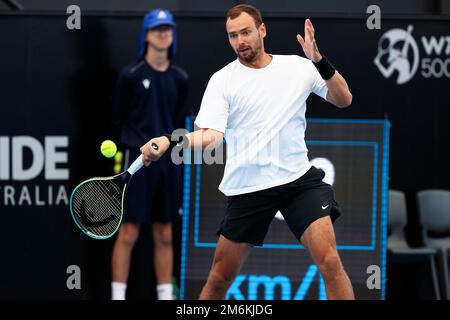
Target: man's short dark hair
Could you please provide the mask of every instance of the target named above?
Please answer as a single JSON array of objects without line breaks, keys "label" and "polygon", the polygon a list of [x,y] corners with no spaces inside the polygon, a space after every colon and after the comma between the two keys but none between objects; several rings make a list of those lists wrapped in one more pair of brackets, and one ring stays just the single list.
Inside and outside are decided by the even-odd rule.
[{"label": "man's short dark hair", "polygon": [[262,19],[261,12],[256,8],[250,5],[246,4],[241,4],[236,6],[235,6],[228,11],[226,17],[227,21],[229,19],[234,19],[238,17],[244,12],[250,15],[254,20],[255,24],[257,28],[262,24]]}]

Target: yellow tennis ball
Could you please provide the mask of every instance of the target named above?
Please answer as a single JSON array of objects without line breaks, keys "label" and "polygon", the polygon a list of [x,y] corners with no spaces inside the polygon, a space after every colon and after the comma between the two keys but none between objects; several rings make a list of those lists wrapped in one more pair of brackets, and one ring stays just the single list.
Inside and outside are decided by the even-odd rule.
[{"label": "yellow tennis ball", "polygon": [[123,159],[123,152],[119,151],[118,150],[114,157],[115,162],[119,164],[121,164]]},{"label": "yellow tennis ball", "polygon": [[121,171],[121,165],[119,164],[115,164],[113,169],[115,174],[119,174]]},{"label": "yellow tennis ball", "polygon": [[117,147],[115,143],[113,141],[109,140],[106,140],[102,142],[100,149],[101,149],[101,153],[106,157],[109,158],[113,157],[116,153],[117,151]]}]

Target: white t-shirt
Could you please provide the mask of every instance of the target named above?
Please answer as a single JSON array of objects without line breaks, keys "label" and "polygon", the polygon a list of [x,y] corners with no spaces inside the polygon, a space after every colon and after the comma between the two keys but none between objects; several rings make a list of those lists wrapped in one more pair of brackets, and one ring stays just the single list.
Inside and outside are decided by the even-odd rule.
[{"label": "white t-shirt", "polygon": [[313,92],[325,99],[328,90],[326,84],[310,60],[294,55],[273,55],[272,61],[264,68],[250,68],[245,66],[237,59],[218,71],[211,77],[203,97],[199,112],[194,123],[200,128],[209,128],[225,133],[227,159],[223,178],[218,189],[228,196],[253,192],[292,182],[300,177],[311,168],[307,155],[307,149],[304,138],[306,127],[305,113],[307,97]]}]

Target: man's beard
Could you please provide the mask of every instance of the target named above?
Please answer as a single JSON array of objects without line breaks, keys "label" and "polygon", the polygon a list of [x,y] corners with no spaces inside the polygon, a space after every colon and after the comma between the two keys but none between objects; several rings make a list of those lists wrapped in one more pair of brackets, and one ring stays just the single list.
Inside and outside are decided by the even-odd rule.
[{"label": "man's beard", "polygon": [[257,46],[256,48],[252,48],[251,46],[248,46],[247,49],[249,49],[249,53],[248,54],[244,56],[238,49],[237,53],[238,57],[239,58],[247,63],[251,63],[255,61],[259,52],[261,48],[261,46]]},{"label": "man's beard", "polygon": [[248,63],[255,61],[258,52],[250,47],[249,48],[249,53],[244,56],[241,52],[238,51],[238,57],[242,60]]}]

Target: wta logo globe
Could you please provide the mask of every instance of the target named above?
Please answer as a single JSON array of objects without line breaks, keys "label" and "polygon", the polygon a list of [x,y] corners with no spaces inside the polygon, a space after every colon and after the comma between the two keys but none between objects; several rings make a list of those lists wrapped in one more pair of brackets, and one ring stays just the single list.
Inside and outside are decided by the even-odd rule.
[{"label": "wta logo globe", "polygon": [[412,35],[413,26],[409,24],[407,30],[399,29],[392,29],[383,34],[378,43],[378,53],[374,60],[375,64],[381,73],[385,78],[389,78],[395,74],[396,74],[396,83],[400,85],[409,81],[415,74],[418,68],[419,62],[419,53],[418,46]]}]

